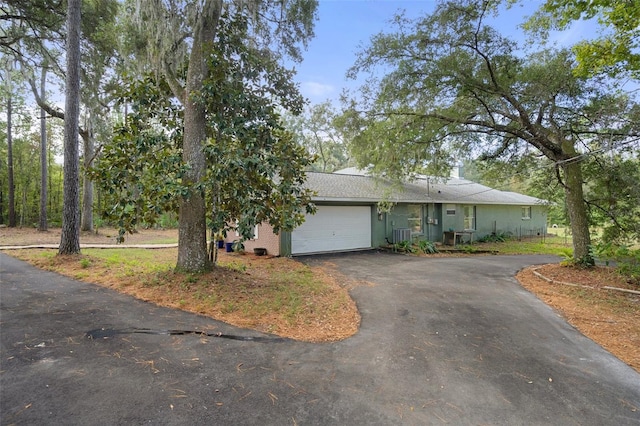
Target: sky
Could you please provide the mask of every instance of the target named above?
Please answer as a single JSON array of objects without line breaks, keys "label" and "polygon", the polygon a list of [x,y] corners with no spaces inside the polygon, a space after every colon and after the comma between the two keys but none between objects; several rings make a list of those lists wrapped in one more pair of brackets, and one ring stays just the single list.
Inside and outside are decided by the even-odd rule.
[{"label": "sky", "polygon": [[[329,100],[336,103],[344,87],[354,88],[358,86],[357,81],[347,80],[345,76],[347,71],[354,63],[359,46],[367,45],[371,36],[390,28],[389,21],[398,10],[404,10],[408,17],[420,17],[433,11],[437,3],[435,0],[319,0],[319,18],[315,26],[315,37],[309,44],[302,63],[296,65],[297,73],[296,81],[300,84],[301,93],[314,104]],[[522,31],[517,26],[524,21],[524,17],[533,13],[542,2],[537,0],[524,0],[519,4],[499,15],[493,24],[504,33],[520,40],[526,39]],[[552,35],[552,40],[562,45],[572,44],[588,34],[595,34],[593,23],[576,22],[568,31]]]}]

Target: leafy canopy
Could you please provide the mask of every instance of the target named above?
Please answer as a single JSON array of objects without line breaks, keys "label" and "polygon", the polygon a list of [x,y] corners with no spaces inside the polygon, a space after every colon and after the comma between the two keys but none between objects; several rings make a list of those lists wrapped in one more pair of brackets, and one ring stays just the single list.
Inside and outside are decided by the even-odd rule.
[{"label": "leafy canopy", "polygon": [[574,47],[578,63],[575,72],[579,75],[587,76],[605,72],[611,75],[616,75],[629,71],[634,78],[640,78],[640,2],[636,0],[577,0],[573,1],[557,0],[546,0],[537,13],[525,24],[525,28],[545,37],[551,29],[566,30],[574,21],[596,19],[602,28],[601,34],[595,40],[578,42]]},{"label": "leafy canopy", "polygon": [[362,50],[350,72],[351,77],[368,77],[358,94],[348,101],[345,116],[355,135],[352,151],[360,167],[372,166],[373,172],[403,178],[414,172],[445,175],[454,156],[469,156],[517,163],[524,158],[543,156],[552,162],[551,168],[563,189],[571,220],[576,258],[590,263],[588,218],[583,195],[582,161],[605,150],[616,150],[638,135],[637,107],[632,99],[609,86],[605,80],[580,77],[572,73],[575,57],[571,51],[550,49],[523,56],[517,44],[486,23],[488,17],[496,12],[499,2],[487,0],[453,0],[440,3],[432,14],[413,20],[400,15],[394,18],[394,31],[379,34],[373,37],[369,46]]},{"label": "leafy canopy", "polygon": [[[206,56],[211,74],[205,78],[202,91],[196,95],[196,102],[206,108],[207,138],[204,149],[208,165],[205,178],[194,188],[206,196],[209,225],[212,229],[227,231],[236,227],[244,239],[250,238],[256,224],[265,221],[271,224],[275,231],[290,230],[302,222],[305,212],[312,212],[314,207],[310,202],[310,192],[303,187],[305,175],[303,170],[310,164],[310,157],[281,126],[277,108],[281,106],[299,112],[304,102],[291,80],[291,73],[261,51],[243,42],[248,27],[245,19],[236,15],[232,18],[224,15],[219,30],[219,37]],[[173,98],[167,82],[149,75],[143,79],[135,80],[122,95],[122,100],[130,104],[131,112],[111,144],[105,146],[101,161],[93,172],[100,185],[110,194],[112,208],[105,212],[106,217],[117,222],[121,228],[121,235],[134,229],[141,219],[145,224],[152,224],[161,212],[177,210],[180,197],[188,197],[194,187],[184,185],[182,179],[187,168],[182,159],[183,107]]]}]

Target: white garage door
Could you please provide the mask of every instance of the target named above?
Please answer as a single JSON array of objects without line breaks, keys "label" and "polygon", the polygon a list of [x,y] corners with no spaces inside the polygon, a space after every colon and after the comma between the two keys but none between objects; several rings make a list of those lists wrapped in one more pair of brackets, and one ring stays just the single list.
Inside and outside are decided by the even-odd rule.
[{"label": "white garage door", "polygon": [[367,206],[318,206],[315,215],[307,215],[304,223],[292,232],[292,253],[297,254],[358,249],[371,247],[371,208]]}]

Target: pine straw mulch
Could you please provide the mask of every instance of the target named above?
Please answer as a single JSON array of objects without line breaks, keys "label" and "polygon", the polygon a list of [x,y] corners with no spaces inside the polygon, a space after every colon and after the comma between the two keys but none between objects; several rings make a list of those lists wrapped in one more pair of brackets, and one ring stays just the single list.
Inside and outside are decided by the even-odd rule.
[{"label": "pine straw mulch", "polygon": [[355,283],[330,268],[312,268],[288,258],[221,253],[220,258],[221,265],[210,272],[202,274],[187,274],[175,272],[172,268],[177,257],[177,249],[153,249],[154,263],[167,265],[152,272],[144,271],[129,262],[120,264],[89,255],[63,256],[52,256],[42,257],[42,250],[31,249],[8,252],[13,256],[26,260],[40,268],[53,271],[90,283],[98,284],[158,305],[204,315],[232,325],[303,341],[314,342],[338,341],[351,336],[357,332],[360,322],[360,316],[356,306],[348,291]]},{"label": "pine straw mulch", "polygon": [[[526,268],[518,273],[516,277],[523,286],[557,311],[571,324],[586,336],[590,338],[640,373],[640,295],[624,293],[606,289],[604,287],[615,287],[636,290],[640,290],[637,285],[628,282],[612,268],[599,266],[589,269],[553,264]],[[535,275],[534,270],[543,276],[555,282],[549,282]],[[566,285],[562,283],[574,284],[579,286]]]}]

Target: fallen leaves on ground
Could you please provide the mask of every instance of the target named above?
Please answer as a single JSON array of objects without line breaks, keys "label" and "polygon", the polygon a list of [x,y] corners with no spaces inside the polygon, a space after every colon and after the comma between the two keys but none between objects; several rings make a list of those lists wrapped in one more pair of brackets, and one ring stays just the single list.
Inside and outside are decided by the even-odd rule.
[{"label": "fallen leaves on ground", "polygon": [[[523,286],[557,311],[571,324],[584,334],[636,370],[640,373],[640,295],[629,294],[603,289],[607,286],[638,290],[612,268],[598,267],[587,269],[556,264],[550,264],[526,268],[518,273],[516,277]],[[534,270],[546,277],[555,281],[581,285],[587,287],[575,287],[546,281],[534,275]]]}]

